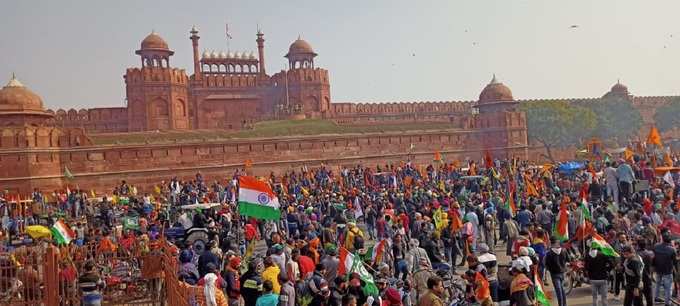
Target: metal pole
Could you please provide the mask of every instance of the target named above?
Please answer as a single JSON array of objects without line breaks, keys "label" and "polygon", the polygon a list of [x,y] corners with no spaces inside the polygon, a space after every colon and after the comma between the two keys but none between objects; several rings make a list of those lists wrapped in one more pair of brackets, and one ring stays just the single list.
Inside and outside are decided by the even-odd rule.
[{"label": "metal pole", "polygon": [[285,73],[285,80],[286,98],[286,106],[289,111],[290,109],[289,98],[289,94],[288,77],[288,70],[286,70]]}]

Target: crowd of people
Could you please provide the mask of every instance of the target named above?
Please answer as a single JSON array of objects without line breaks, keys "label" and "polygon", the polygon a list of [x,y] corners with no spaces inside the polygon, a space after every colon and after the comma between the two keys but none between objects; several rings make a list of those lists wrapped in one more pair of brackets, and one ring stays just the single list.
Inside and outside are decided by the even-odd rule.
[{"label": "crowd of people", "polygon": [[[278,196],[280,218],[263,220],[239,214],[239,177],[247,175],[247,170],[238,170],[225,179],[209,182],[199,174],[189,180],[173,178],[144,193],[123,181],[104,195],[82,190],[56,191],[48,196],[36,189],[28,205],[18,207],[10,194],[0,195],[0,213],[5,252],[12,252],[18,236],[23,237],[28,226],[41,224],[51,227],[60,219],[73,229],[72,247],[96,245],[96,252],[84,255],[83,266],[68,274],[73,282],[77,280],[85,305],[98,305],[105,282],[98,277],[98,256],[123,252],[152,252],[152,244],[175,230],[205,229],[205,238],[199,239],[187,235],[168,238],[178,249],[179,270],[178,279],[188,284],[202,287],[206,304],[258,306],[275,305],[421,305],[470,304],[491,305],[508,301],[512,305],[567,305],[566,289],[587,281],[592,289],[593,305],[608,305],[609,297],[626,305],[671,304],[680,286],[680,269],[676,239],[680,238],[680,203],[677,186],[678,178],[672,169],[658,175],[644,155],[615,161],[596,159],[573,169],[553,165],[537,165],[519,159],[494,160],[489,157],[479,163],[446,163],[438,160],[423,166],[410,162],[375,166],[301,168],[259,178]],[[70,259],[64,257],[64,267],[73,270]]]}]

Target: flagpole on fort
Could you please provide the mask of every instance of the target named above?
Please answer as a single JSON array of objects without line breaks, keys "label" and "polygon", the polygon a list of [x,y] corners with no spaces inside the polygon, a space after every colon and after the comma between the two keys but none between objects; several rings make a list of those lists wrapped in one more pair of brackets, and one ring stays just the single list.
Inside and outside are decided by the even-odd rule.
[{"label": "flagpole on fort", "polygon": [[230,50],[230,41],[232,38],[233,37],[229,34],[229,30],[228,23],[225,22],[225,31],[227,47],[227,52],[231,51]]},{"label": "flagpole on fort", "polygon": [[291,112],[290,111],[289,96],[288,75],[288,69],[285,68],[285,64],[284,66],[285,76],[285,81],[286,99],[286,105],[287,111]]}]

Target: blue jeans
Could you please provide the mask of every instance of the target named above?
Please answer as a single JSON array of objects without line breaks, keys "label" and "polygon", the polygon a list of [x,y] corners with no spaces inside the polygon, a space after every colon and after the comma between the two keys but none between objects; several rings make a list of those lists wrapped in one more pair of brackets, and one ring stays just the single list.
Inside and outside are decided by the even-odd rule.
[{"label": "blue jeans", "polygon": [[402,259],[401,259],[397,261],[395,266],[396,268],[395,274],[398,278],[400,276],[400,272],[403,278],[405,278],[408,274],[408,265],[406,261]]},{"label": "blue jeans", "polygon": [[670,300],[672,291],[673,279],[672,274],[660,275],[662,274],[656,274],[656,289],[655,298],[660,299],[660,290],[662,286],[664,290],[664,300],[666,306],[671,304]]},{"label": "blue jeans", "polygon": [[92,292],[94,293],[87,293],[83,294],[82,301],[82,305],[85,306],[100,306],[102,301],[102,296],[101,294],[97,292]]},{"label": "blue jeans", "polygon": [[563,286],[564,276],[564,274],[562,273],[555,274],[551,273],[551,277],[555,291],[555,296],[558,302],[558,306],[566,306],[566,297]]},{"label": "blue jeans", "polygon": [[489,281],[490,294],[493,302],[498,302],[498,289],[499,285],[498,280],[492,280],[494,281]]}]

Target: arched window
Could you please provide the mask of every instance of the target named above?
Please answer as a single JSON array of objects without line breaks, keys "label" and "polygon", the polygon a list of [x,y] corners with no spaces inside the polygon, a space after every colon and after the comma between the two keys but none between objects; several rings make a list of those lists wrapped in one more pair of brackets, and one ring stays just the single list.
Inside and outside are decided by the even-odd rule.
[{"label": "arched window", "polygon": [[209,72],[210,68],[211,67],[207,64],[203,64],[203,68],[202,71],[205,72]]},{"label": "arched window", "polygon": [[233,73],[235,69],[234,70],[234,66],[233,64],[229,64],[227,68],[229,73]]},{"label": "arched window", "polygon": [[250,69],[249,65],[244,65],[243,68],[243,72],[246,73],[250,73]]},{"label": "arched window", "polygon": [[144,58],[144,67],[148,67],[151,66],[151,62],[150,62],[149,58]]},{"label": "arched window", "polygon": [[162,99],[158,98],[153,101],[153,109],[154,113],[158,116],[168,116],[169,114],[168,105],[166,101]]},{"label": "arched window", "polygon": [[168,60],[165,58],[164,57],[161,61],[161,65],[163,68],[167,68],[168,66]]},{"label": "arched window", "polygon": [[158,59],[157,58],[153,58],[153,67],[158,67],[159,65]]},{"label": "arched window", "polygon": [[216,65],[218,64],[212,64],[211,67],[211,72],[218,72],[219,70],[218,66]]},{"label": "arched window", "polygon": [[226,72],[226,66],[224,64],[220,64],[219,67],[219,71],[222,72]]},{"label": "arched window", "polygon": [[251,65],[251,70],[249,70],[253,73],[259,72],[258,71],[257,66],[255,65]]},{"label": "arched window", "polygon": [[235,72],[237,73],[241,73],[241,65],[236,65],[235,68]]}]

